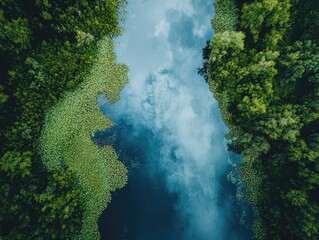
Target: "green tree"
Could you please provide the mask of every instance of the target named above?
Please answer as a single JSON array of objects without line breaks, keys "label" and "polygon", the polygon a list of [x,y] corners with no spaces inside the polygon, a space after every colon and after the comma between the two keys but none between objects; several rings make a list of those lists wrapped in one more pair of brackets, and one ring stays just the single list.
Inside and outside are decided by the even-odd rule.
[{"label": "green tree", "polygon": [[[213,37],[209,47],[211,51],[209,60],[207,64],[207,76],[209,85],[220,104],[224,119],[231,131],[228,136],[232,140],[231,149],[241,154],[244,160],[241,170],[244,179],[247,183],[247,197],[255,206],[259,216],[254,225],[256,239],[318,239],[319,229],[318,199],[319,185],[319,87],[319,62],[318,33],[316,29],[318,25],[319,7],[318,1],[276,0],[267,1],[263,0],[237,0],[237,6],[241,8],[233,12],[241,12],[240,23],[231,31],[219,31],[216,24],[217,33]],[[230,13],[225,11],[220,8],[216,8],[216,21]]]},{"label": "green tree", "polygon": [[1,122],[0,137],[0,206],[0,239],[72,239],[81,232],[84,208],[85,202],[78,183],[78,177],[66,167],[57,171],[47,171],[39,154],[39,140],[43,126],[45,112],[62,98],[67,90],[75,89],[86,77],[92,67],[97,50],[97,42],[107,35],[112,37],[120,34],[119,16],[124,0],[66,1],[30,0],[20,1],[2,0],[0,4],[0,118]]}]

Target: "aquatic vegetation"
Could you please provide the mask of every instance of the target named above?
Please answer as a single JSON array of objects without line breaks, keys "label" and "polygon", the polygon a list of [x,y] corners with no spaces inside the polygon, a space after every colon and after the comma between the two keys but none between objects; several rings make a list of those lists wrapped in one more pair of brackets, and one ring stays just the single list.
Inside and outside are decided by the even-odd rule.
[{"label": "aquatic vegetation", "polygon": [[238,14],[238,10],[236,6],[236,4],[234,0],[216,0],[214,5],[215,7],[215,15],[211,22],[215,32],[234,31],[239,22],[238,18],[239,18]]},{"label": "aquatic vegetation", "polygon": [[113,44],[111,39],[107,37],[99,42],[98,46],[99,50],[97,54],[95,62],[91,71],[83,82],[73,91],[67,92],[62,100],[47,112],[45,119],[45,123],[40,141],[40,148],[44,163],[50,171],[60,171],[66,167],[74,173],[78,180],[78,184],[81,191],[81,195],[85,201],[85,207],[82,230],[77,237],[79,239],[95,239],[99,237],[97,222],[98,217],[105,208],[111,199],[110,192],[122,187],[127,183],[127,170],[122,162],[117,160],[117,155],[115,151],[111,146],[99,147],[93,143],[92,138],[93,134],[98,130],[103,130],[113,125],[112,121],[104,117],[101,112],[97,103],[97,98],[100,93],[105,93],[111,104],[119,99],[119,92],[128,81],[127,73],[128,69],[126,65],[116,63],[116,56],[113,49]]}]

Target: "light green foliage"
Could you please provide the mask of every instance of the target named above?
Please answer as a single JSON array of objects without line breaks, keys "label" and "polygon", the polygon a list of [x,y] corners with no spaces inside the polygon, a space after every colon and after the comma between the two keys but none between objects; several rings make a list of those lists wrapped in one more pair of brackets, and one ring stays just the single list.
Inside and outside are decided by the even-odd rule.
[{"label": "light green foliage", "polygon": [[307,196],[306,192],[301,191],[297,190],[290,190],[286,195],[287,198],[290,203],[294,206],[306,206],[308,203]]},{"label": "light green foliage", "polygon": [[270,82],[269,84],[269,82],[277,73],[278,72],[275,66],[276,65],[276,61],[280,54],[278,51],[272,51],[268,50],[266,51],[256,52],[252,54],[252,61],[250,65],[250,69],[249,70],[254,78],[259,80],[259,82],[263,82],[264,86],[262,86],[267,88],[267,94],[272,94],[272,89],[269,89],[272,87],[266,86],[272,83]]},{"label": "light green foliage", "polygon": [[290,6],[291,8],[290,0],[263,0],[261,1],[256,1],[252,4],[244,4],[242,11],[241,24],[244,28],[249,30],[252,35],[255,42],[259,40],[260,35],[265,27],[270,29],[270,31],[267,31],[264,41],[269,44],[266,45],[271,48],[276,46],[279,40],[281,40],[285,30],[288,26],[290,15]]},{"label": "light green foliage", "polygon": [[216,33],[220,32],[229,31],[234,31],[239,21],[238,20],[238,10],[236,6],[236,4],[234,0],[216,0],[215,3],[215,15],[212,21],[212,25]]},{"label": "light green foliage", "polygon": [[249,137],[247,138],[247,134],[243,134],[245,135],[240,136],[240,141],[244,150],[242,152],[243,158],[248,162],[252,162],[259,159],[260,156],[268,152],[270,148],[270,144],[269,143],[265,137],[257,136],[253,136],[249,134],[248,135]]},{"label": "light green foliage", "polygon": [[101,213],[106,207],[111,198],[110,192],[125,185],[127,180],[127,171],[125,167],[121,162],[117,160],[117,155],[111,146],[107,146],[102,148],[95,145],[92,141],[91,136],[98,130],[103,130],[108,127],[112,126],[112,122],[103,116],[97,104],[97,98],[100,93],[105,93],[111,102],[118,100],[120,91],[128,81],[127,74],[128,70],[126,65],[117,64],[112,42],[110,38],[105,38],[99,42],[99,50],[92,70],[86,79],[78,88],[71,92],[66,93],[63,99],[46,114],[45,123],[41,139],[41,150],[44,162],[50,171],[57,171],[61,170],[66,166],[74,173],[78,179],[82,197],[85,199],[85,207],[82,230],[77,239],[96,239],[98,236],[97,219]]},{"label": "light green foliage", "polygon": [[266,112],[268,105],[266,101],[258,95],[258,92],[261,92],[262,88],[258,85],[251,85],[247,88],[251,91],[255,89],[256,89],[257,93],[252,94],[252,96],[244,96],[241,100],[241,101],[238,105],[238,109],[241,113],[241,115],[251,116],[255,116],[257,115],[266,113]]},{"label": "light green foliage", "polygon": [[222,58],[228,55],[234,54],[244,49],[244,37],[245,37],[244,33],[240,32],[230,31],[226,31],[224,32],[215,34],[212,41],[210,45],[211,49],[211,54],[210,61],[213,63],[217,61],[218,62],[222,60]]},{"label": "light green foliage", "polygon": [[87,45],[91,44],[94,40],[94,36],[89,33],[86,33],[82,31],[79,30],[75,33],[77,33],[76,38],[78,42],[78,46]]},{"label": "light green foliage", "polygon": [[[233,84],[241,79],[231,79],[230,77],[233,71],[236,71],[239,67],[239,61],[241,61],[237,57],[241,52],[244,48],[244,39],[245,35],[242,32],[226,31],[225,32],[217,33],[214,36],[210,44],[211,53],[208,61],[210,70],[217,73],[208,80],[213,91],[217,93],[217,98],[219,98],[218,94],[222,88],[223,90],[226,83]],[[232,62],[224,61],[232,56]]]},{"label": "light green foliage", "polygon": [[289,104],[276,107],[272,107],[269,112],[267,116],[264,120],[259,121],[256,128],[268,135],[270,139],[280,139],[292,142],[295,142],[299,134],[300,130],[303,125],[300,122],[300,117],[296,114],[296,110],[294,109],[292,105]]},{"label": "light green foliage", "polygon": [[257,52],[253,51],[253,56],[250,62],[245,63],[245,65],[241,68],[245,71],[245,75],[243,75],[243,81],[238,84],[237,89],[237,98],[239,92],[242,97],[237,107],[240,113],[247,118],[257,117],[258,115],[265,114],[269,106],[269,102],[273,97],[273,84],[272,82],[274,77],[277,73],[277,69],[275,67],[275,62],[280,53],[271,51],[261,52]]}]

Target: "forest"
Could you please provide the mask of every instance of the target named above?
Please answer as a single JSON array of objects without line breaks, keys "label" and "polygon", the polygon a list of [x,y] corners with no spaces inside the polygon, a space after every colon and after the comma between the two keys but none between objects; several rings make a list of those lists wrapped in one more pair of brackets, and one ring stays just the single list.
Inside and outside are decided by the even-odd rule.
[{"label": "forest", "polygon": [[248,0],[219,0],[214,3],[216,14],[211,23],[216,33],[203,51],[204,66],[199,71],[206,79],[212,92],[219,102],[225,122],[230,129],[227,139],[232,139],[231,150],[241,154],[244,161],[241,167],[242,178],[247,182],[247,198],[254,206],[257,216],[254,226],[256,239],[319,239],[319,89],[319,2],[314,0]]},{"label": "forest", "polygon": [[[103,118],[95,101],[100,92],[105,91],[114,102],[120,90],[127,81],[127,66],[116,65],[111,38],[121,34],[120,20],[125,0],[63,1],[34,0],[18,1],[2,0],[0,4],[0,118],[1,122],[0,141],[1,148],[0,175],[0,239],[95,239],[99,237],[96,224],[97,218],[110,200],[110,191],[123,186],[127,179],[125,167],[118,161],[116,153],[111,148],[99,149],[90,141],[93,132],[111,125],[111,121]],[[109,73],[107,82],[99,75]],[[95,117],[93,121],[88,118],[88,113]],[[93,158],[85,152],[96,154]],[[106,156],[106,163],[100,160]],[[73,152],[81,147],[82,151]],[[99,82],[93,82],[99,77]]]},{"label": "forest", "polygon": [[[103,117],[96,101],[99,94],[104,92],[111,104],[119,99],[119,93],[128,80],[128,69],[126,65],[117,63],[112,39],[121,34],[121,24],[126,0],[75,0],[71,1],[27,0],[0,0],[0,195],[0,239],[99,239],[97,219],[111,199],[111,192],[124,186],[127,181],[127,170],[111,146],[99,147],[93,143],[92,138],[95,132],[113,126],[112,120]],[[254,208],[256,219],[253,226],[256,239],[265,240],[304,239],[319,240],[319,52],[319,2],[315,0],[215,0],[215,15],[211,22],[215,33],[203,51],[203,66],[198,72],[205,77],[222,111],[223,118],[230,130],[228,135],[229,149],[242,155],[243,163],[240,168],[242,176],[247,185],[246,196]]]}]

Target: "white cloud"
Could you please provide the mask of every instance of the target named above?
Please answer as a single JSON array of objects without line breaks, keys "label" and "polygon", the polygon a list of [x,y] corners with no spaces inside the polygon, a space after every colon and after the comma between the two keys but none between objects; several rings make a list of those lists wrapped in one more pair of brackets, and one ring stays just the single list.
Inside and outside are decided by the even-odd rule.
[{"label": "white cloud", "polygon": [[167,9],[174,9],[179,11],[189,16],[193,15],[195,12],[195,11],[191,2],[191,0],[170,0],[172,1],[167,1]]},{"label": "white cloud", "polygon": [[210,28],[206,25],[201,25],[198,23],[196,23],[194,28],[193,29],[193,34],[198,37],[201,38],[203,38],[209,29]]},{"label": "white cloud", "polygon": [[154,35],[156,37],[162,36],[166,38],[167,38],[170,28],[170,26],[168,22],[164,20],[161,20],[160,23],[159,23],[155,26],[155,30]]},{"label": "white cloud", "polygon": [[[191,0],[169,0],[159,1],[152,0],[143,2],[144,7],[134,6],[135,16],[127,27],[125,51],[120,52],[120,60],[129,64],[131,82],[122,93],[122,98],[118,105],[123,114],[130,114],[134,120],[136,125],[142,125],[152,130],[163,142],[163,146],[153,146],[160,149],[160,155],[151,164],[165,173],[167,188],[179,194],[179,203],[176,207],[180,215],[181,224],[187,226],[188,231],[185,240],[192,239],[202,240],[213,239],[222,239],[224,227],[222,226],[226,220],[228,212],[217,204],[220,188],[217,176],[224,173],[227,162],[223,141],[227,129],[222,121],[217,103],[213,98],[206,83],[197,74],[197,69],[201,64],[201,50],[212,33],[209,12],[212,8],[204,1],[196,7],[201,7],[200,11],[195,10]],[[167,40],[170,34],[177,30],[172,28],[168,13],[173,9],[177,10],[180,14],[176,17],[189,17],[193,26],[192,32],[195,42],[190,49],[171,45]],[[176,21],[184,23],[188,21]],[[179,32],[183,34],[183,29]]]}]

